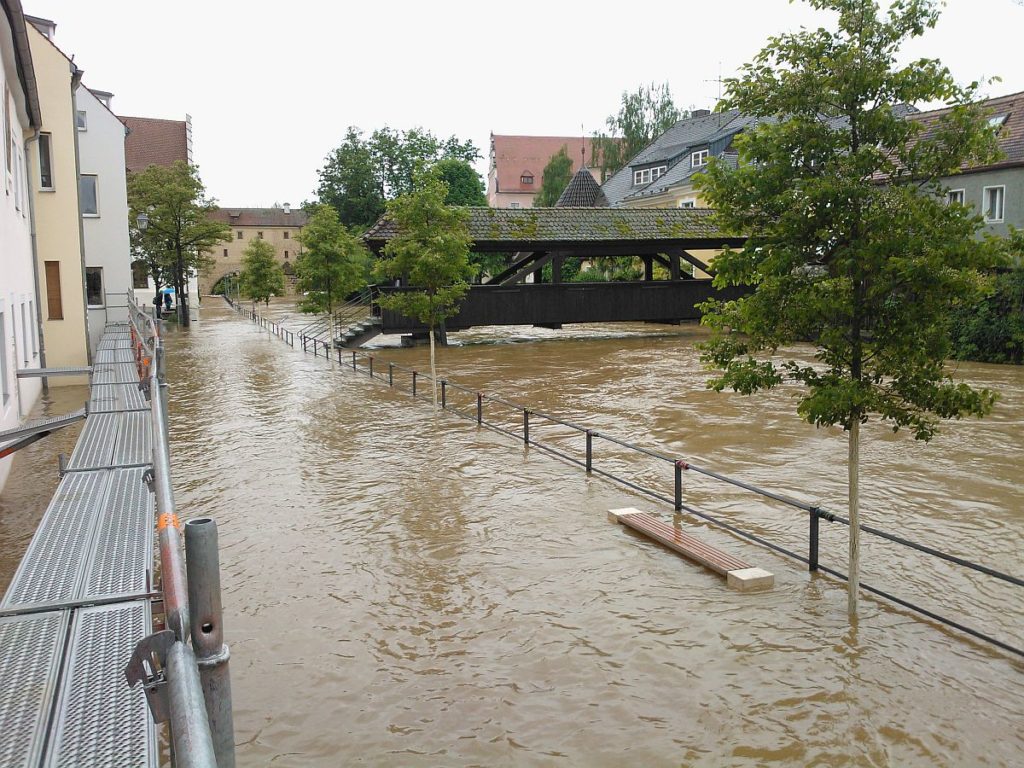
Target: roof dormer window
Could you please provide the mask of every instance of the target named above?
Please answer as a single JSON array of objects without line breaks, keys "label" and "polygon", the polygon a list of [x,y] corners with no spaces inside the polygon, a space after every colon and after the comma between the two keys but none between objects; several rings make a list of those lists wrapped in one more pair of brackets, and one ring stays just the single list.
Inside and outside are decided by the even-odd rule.
[{"label": "roof dormer window", "polygon": [[987,122],[988,126],[998,131],[1004,124],[1008,118],[1009,114],[998,114],[1000,115],[995,115],[989,118]]},{"label": "roof dormer window", "polygon": [[664,175],[667,171],[667,165],[654,167],[634,171],[634,179],[633,184],[636,185],[648,184]]},{"label": "roof dormer window", "polygon": [[691,167],[698,167],[706,165],[708,161],[709,151],[707,148],[693,152],[691,155]]}]

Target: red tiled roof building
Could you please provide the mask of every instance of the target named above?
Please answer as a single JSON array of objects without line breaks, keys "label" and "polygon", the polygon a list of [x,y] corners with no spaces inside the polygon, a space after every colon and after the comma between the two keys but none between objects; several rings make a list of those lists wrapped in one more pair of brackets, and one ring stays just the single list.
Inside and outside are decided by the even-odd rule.
[{"label": "red tiled roof building", "polygon": [[[564,146],[572,163],[573,175],[583,167],[584,155],[587,165],[593,165],[593,139],[580,137],[523,136],[495,135],[491,133],[487,194],[488,206],[499,208],[532,208],[534,198],[540,189],[544,169],[552,157]],[[598,170],[591,170],[591,174],[598,174]]]},{"label": "red tiled roof building", "polygon": [[192,164],[192,143],[191,118],[187,114],[184,121],[136,117],[119,117],[129,130],[125,144],[126,166],[129,172],[139,172],[152,165],[168,166],[180,159]]}]

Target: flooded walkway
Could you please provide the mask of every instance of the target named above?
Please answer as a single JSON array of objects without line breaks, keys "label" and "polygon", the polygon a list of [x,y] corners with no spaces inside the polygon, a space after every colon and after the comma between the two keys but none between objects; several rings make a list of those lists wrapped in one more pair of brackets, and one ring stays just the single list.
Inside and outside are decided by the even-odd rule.
[{"label": "flooded walkway", "polygon": [[[429,404],[288,346],[212,302],[191,332],[167,337],[175,491],[182,516],[215,516],[220,524],[226,635],[231,647],[238,764],[426,766],[1018,765],[1024,752],[1024,664],[889,604],[865,598],[857,627],[848,624],[844,585],[719,530],[693,524],[701,538],[776,574],[775,590],[760,595],[729,592],[720,578],[607,521],[606,509],[630,506],[669,514],[650,500],[451,415],[431,415]],[[840,510],[845,500],[845,442],[839,434],[800,423],[787,391],[751,398],[707,392],[693,343],[700,330],[684,327],[661,336],[643,325],[549,332],[520,328],[459,334],[465,345],[440,351],[440,367],[451,378],[654,448],[691,457],[715,469]],[[1004,392],[996,413],[985,421],[952,424],[929,446],[872,425],[864,439],[864,521],[958,554],[984,553],[990,566],[1019,575],[1024,547],[1024,492],[1018,482],[1024,448],[1024,369],[977,365],[960,372]],[[942,565],[918,573],[897,548],[873,542],[863,548],[864,578],[973,622],[1018,645],[1024,642],[1024,596]],[[688,479],[687,501],[798,550],[806,546],[806,518],[732,490]],[[845,530],[822,526],[822,563],[843,565]],[[426,349],[388,349],[379,358],[426,370]],[[664,485],[661,468],[638,466],[639,479]]]}]

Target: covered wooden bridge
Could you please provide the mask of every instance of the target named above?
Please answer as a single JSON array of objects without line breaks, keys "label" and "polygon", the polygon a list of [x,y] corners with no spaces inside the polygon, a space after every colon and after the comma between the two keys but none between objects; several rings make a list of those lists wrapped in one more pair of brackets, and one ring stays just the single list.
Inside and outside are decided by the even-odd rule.
[{"label": "covered wooden bridge", "polygon": [[[472,286],[457,315],[446,322],[447,330],[454,331],[482,325],[532,325],[554,327],[569,323],[646,321],[651,322],[675,322],[700,318],[696,305],[712,297],[731,299],[743,294],[743,288],[719,290],[711,286],[709,258],[725,246],[740,247],[746,239],[723,234],[715,226],[709,209],[629,209],[556,207],[524,209],[469,208],[469,225],[474,253],[513,253],[509,266],[480,285]],[[606,282],[564,282],[562,269],[569,259],[590,261],[603,257],[638,257],[644,266],[643,280]],[[420,323],[385,309],[379,313],[380,333],[421,333],[426,330]],[[397,234],[394,223],[384,217],[363,236],[369,247],[379,255],[390,238]],[[666,277],[655,279],[655,264],[663,265]],[[550,282],[542,282],[543,270],[550,264]],[[404,287],[383,287],[380,292],[402,291]]]}]

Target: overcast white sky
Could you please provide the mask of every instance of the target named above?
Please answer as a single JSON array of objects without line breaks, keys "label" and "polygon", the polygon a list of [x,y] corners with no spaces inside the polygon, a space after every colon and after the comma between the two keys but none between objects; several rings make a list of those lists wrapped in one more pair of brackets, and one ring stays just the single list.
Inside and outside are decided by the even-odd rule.
[{"label": "overcast white sky", "polygon": [[[369,131],[386,125],[399,129],[422,126],[439,135],[471,139],[486,157],[490,133],[552,135],[592,134],[618,106],[621,93],[648,82],[669,82],[677,105],[711,109],[718,91],[717,78],[731,76],[762,47],[767,36],[796,27],[828,25],[830,17],[788,0],[578,2],[566,0],[516,0],[503,4],[466,0],[328,2],[240,0],[22,0],[26,13],[57,21],[56,43],[84,69],[87,86],[113,92],[117,114],[177,119],[192,114],[196,160],[209,193],[225,206],[266,206],[278,201],[296,204],[314,197],[318,169],[351,124]],[[987,87],[987,96],[1024,91],[1024,9],[1019,0],[950,0],[937,28],[906,49],[904,58],[940,57],[962,83],[998,75],[1003,81]]]}]

